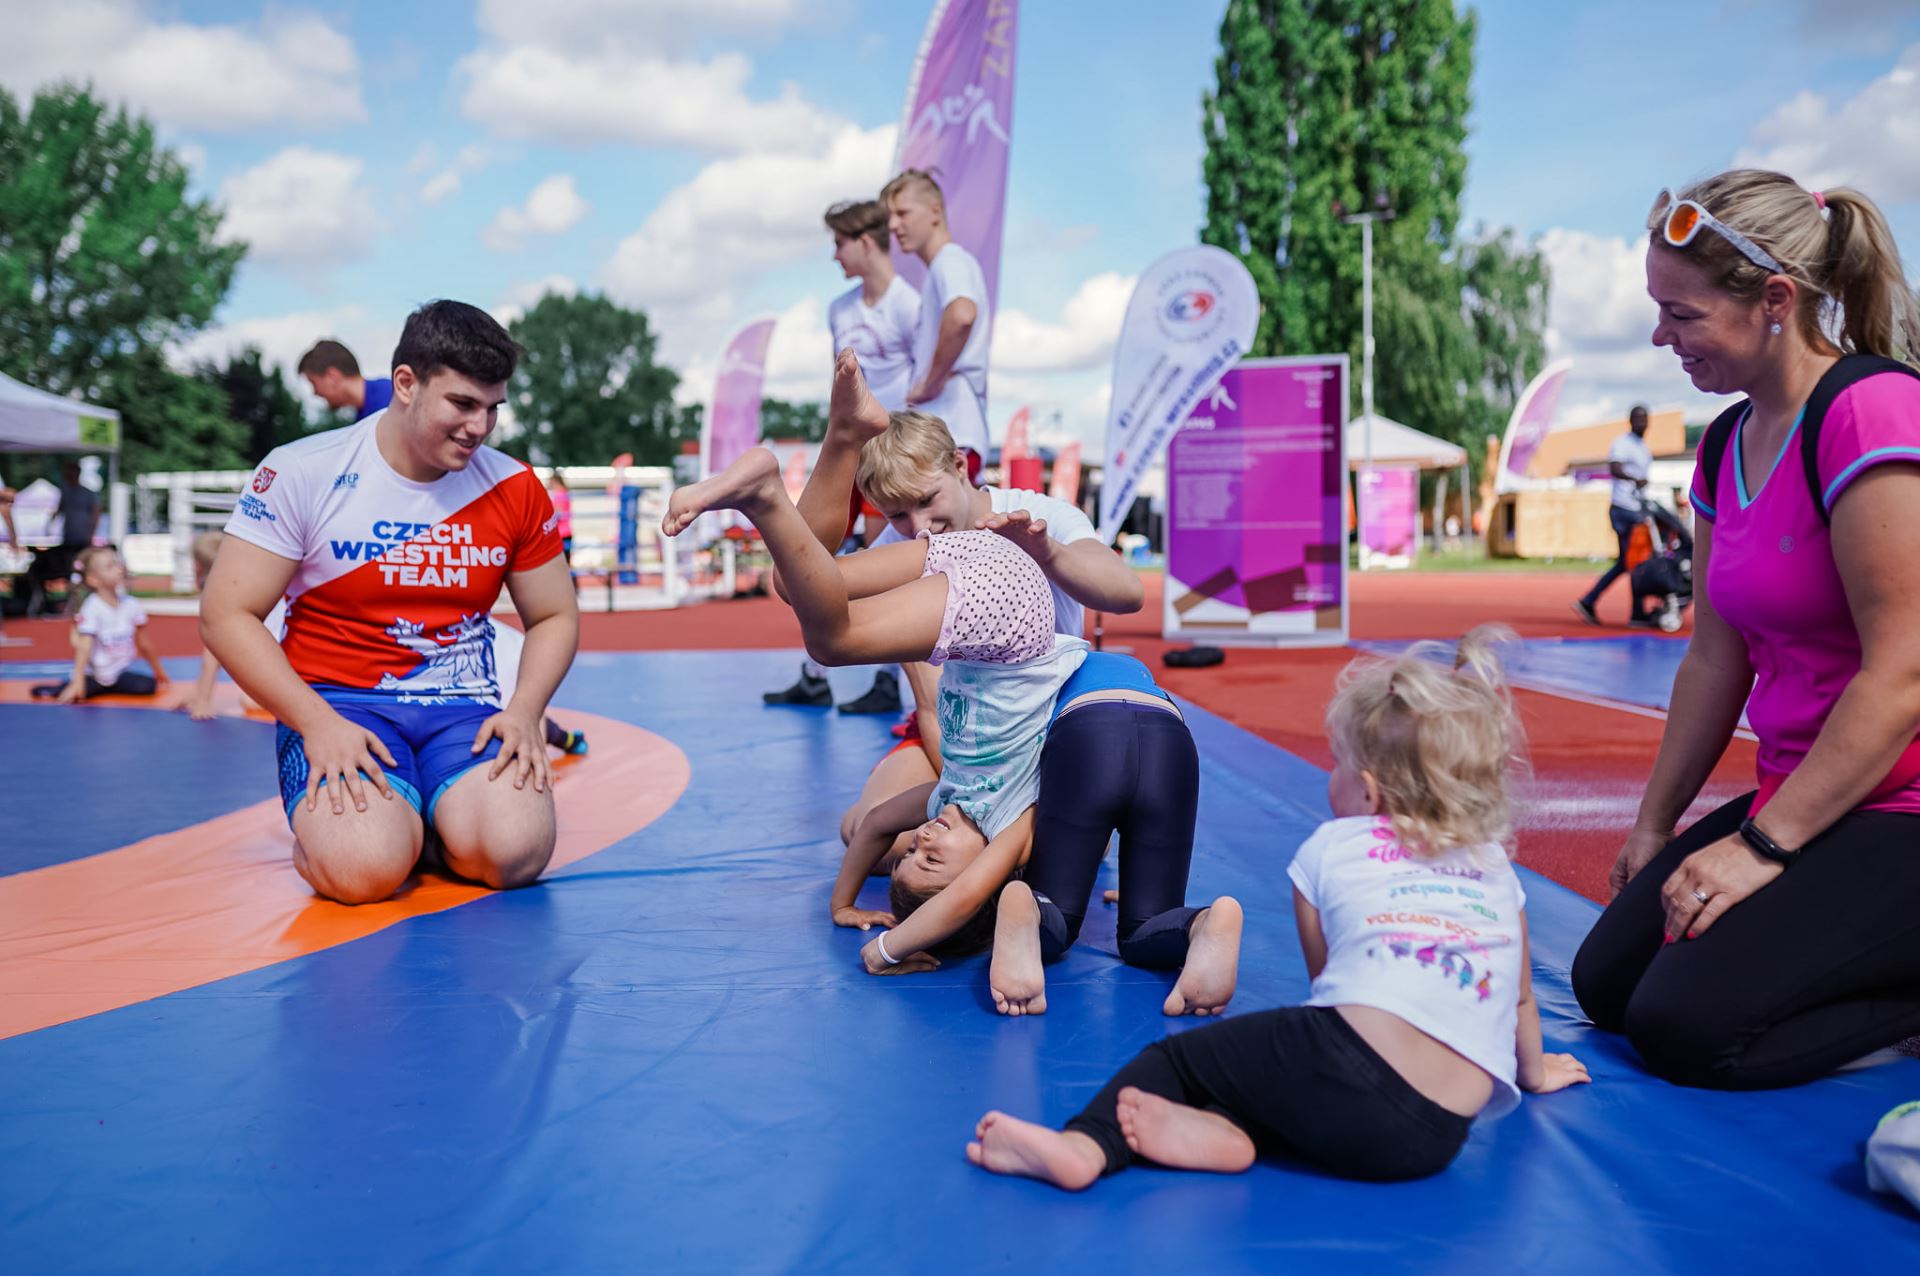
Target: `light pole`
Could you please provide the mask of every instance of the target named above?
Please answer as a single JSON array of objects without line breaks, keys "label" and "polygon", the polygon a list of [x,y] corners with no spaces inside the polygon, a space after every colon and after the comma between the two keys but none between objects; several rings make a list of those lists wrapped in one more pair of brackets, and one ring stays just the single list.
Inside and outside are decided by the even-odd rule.
[{"label": "light pole", "polygon": [[[1374,222],[1394,219],[1395,212],[1383,206],[1374,211],[1340,216],[1344,224],[1360,224],[1363,236],[1363,361],[1362,396],[1364,425],[1363,430],[1363,465],[1355,492],[1355,509],[1359,564],[1364,569],[1367,564],[1367,551],[1364,539],[1364,506],[1367,482],[1373,471],[1373,377],[1372,364],[1374,349],[1372,326],[1372,247]],[[1376,203],[1384,206],[1384,196],[1376,196]]]}]

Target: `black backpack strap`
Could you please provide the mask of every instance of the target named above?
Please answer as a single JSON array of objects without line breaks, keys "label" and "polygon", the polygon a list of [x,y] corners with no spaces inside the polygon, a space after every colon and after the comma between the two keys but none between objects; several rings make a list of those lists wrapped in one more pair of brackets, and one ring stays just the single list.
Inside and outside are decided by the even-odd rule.
[{"label": "black backpack strap", "polygon": [[1703,480],[1701,487],[1711,500],[1718,501],[1718,475],[1731,441],[1734,430],[1750,402],[1743,399],[1724,410],[1709,426],[1699,445],[1697,452],[1697,467]]},{"label": "black backpack strap", "polygon": [[1801,421],[1801,457],[1808,489],[1824,524],[1831,524],[1831,512],[1827,505],[1818,467],[1818,438],[1823,417],[1841,393],[1863,379],[1884,373],[1897,372],[1920,379],[1920,371],[1902,361],[1866,354],[1850,354],[1842,357],[1824,374],[1809,397]]}]

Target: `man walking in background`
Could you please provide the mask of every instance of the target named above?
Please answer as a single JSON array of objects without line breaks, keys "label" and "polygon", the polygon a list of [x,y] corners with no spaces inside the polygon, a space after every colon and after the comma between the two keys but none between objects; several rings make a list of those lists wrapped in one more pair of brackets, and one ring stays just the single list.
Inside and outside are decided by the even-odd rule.
[{"label": "man walking in background", "polygon": [[1649,414],[1645,405],[1634,405],[1629,414],[1630,432],[1619,436],[1612,445],[1609,455],[1609,472],[1613,481],[1609,517],[1618,545],[1616,560],[1598,579],[1585,595],[1573,604],[1574,609],[1589,624],[1600,625],[1595,608],[1604,592],[1628,570],[1627,560],[1632,530],[1645,519],[1644,491],[1653,457],[1644,437],[1649,427]]}]

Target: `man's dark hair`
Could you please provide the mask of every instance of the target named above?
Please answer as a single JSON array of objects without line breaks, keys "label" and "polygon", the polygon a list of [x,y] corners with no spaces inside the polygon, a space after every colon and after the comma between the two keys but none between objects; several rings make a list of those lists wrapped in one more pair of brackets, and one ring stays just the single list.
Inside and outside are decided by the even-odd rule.
[{"label": "man's dark hair", "polygon": [[441,298],[427,303],[409,315],[391,361],[394,369],[407,365],[422,384],[447,367],[483,385],[508,381],[523,350],[490,314],[469,304]]},{"label": "man's dark hair", "polygon": [[318,342],[300,358],[296,370],[299,375],[319,376],[330,370],[337,370],[349,376],[361,376],[357,360],[348,348],[337,340],[327,339]]},{"label": "man's dark hair", "polygon": [[888,211],[882,204],[874,200],[853,200],[837,203],[827,210],[823,219],[827,227],[835,233],[847,238],[857,238],[864,235],[880,248],[888,248]]}]

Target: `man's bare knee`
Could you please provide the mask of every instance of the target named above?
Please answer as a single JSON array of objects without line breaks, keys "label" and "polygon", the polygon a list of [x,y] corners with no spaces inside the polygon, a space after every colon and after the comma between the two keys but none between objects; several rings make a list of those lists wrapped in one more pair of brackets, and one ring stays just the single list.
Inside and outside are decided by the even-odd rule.
[{"label": "man's bare knee", "polygon": [[506,837],[488,837],[478,846],[456,847],[450,844],[444,849],[448,868],[460,876],[497,890],[512,889],[533,884],[551,861],[555,841],[550,835],[543,840],[536,836],[520,838],[516,844],[511,844]]},{"label": "man's bare knee", "polygon": [[421,849],[422,827],[410,808],[398,811],[375,808],[365,812],[351,811],[336,815],[326,808],[296,814],[294,867],[319,895],[348,905],[376,902],[390,898],[410,877]]}]

